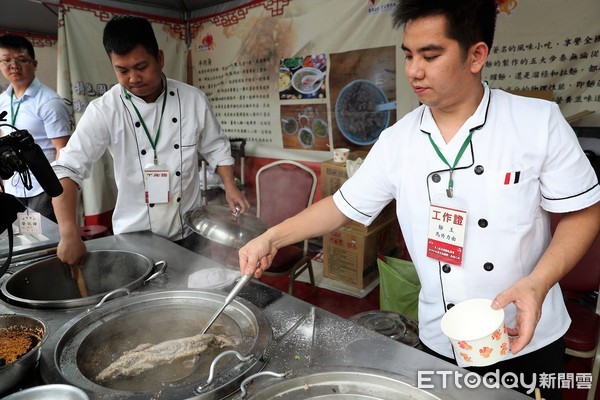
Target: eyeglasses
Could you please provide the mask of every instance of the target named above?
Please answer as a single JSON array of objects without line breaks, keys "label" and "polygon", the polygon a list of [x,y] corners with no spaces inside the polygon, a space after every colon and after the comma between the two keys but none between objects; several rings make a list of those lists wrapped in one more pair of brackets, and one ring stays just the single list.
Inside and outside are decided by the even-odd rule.
[{"label": "eyeglasses", "polygon": [[5,67],[10,65],[14,63],[16,67],[25,64],[29,64],[33,62],[35,60],[29,59],[2,59],[4,60],[0,60],[0,65],[1,65]]}]

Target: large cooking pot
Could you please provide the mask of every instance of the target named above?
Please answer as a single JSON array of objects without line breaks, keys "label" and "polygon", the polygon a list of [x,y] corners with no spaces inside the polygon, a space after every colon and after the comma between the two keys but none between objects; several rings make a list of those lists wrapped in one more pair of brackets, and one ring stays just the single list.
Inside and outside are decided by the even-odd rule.
[{"label": "large cooking pot", "polygon": [[[307,369],[301,369],[290,372],[283,378],[256,379],[256,382],[247,386],[243,385],[243,391],[234,397],[235,400],[242,398],[246,400],[281,399],[291,400],[302,399],[332,399],[355,400],[403,399],[426,400],[440,400],[440,398],[431,393],[413,386],[406,377],[385,371],[368,368],[337,366],[330,367],[319,367]],[[249,377],[245,383],[254,379]]]},{"label": "large cooking pot", "polygon": [[41,347],[48,335],[47,329],[44,323],[40,320],[29,316],[14,314],[2,314],[0,317],[0,342],[3,346],[3,351],[0,353],[4,364],[0,368],[0,394],[14,386],[34,369],[40,359]]},{"label": "large cooking pot", "polygon": [[[273,335],[267,319],[258,308],[251,303],[238,297],[226,308],[207,333],[224,334],[240,342],[236,347],[210,348],[195,362],[197,368],[188,375],[186,371],[186,360],[176,360],[165,366],[159,366],[134,377],[96,382],[98,373],[126,351],[145,343],[157,343],[197,335],[214,312],[220,308],[225,300],[225,295],[220,292],[200,291],[158,291],[115,299],[97,308],[81,314],[65,324],[53,337],[56,343],[51,343],[42,350],[41,373],[44,381],[50,383],[65,383],[82,388],[93,399],[181,399],[193,397],[200,399],[218,399],[237,390],[244,377],[261,369],[265,363],[260,359]],[[211,363],[221,352],[235,350],[250,359],[242,362],[232,355],[225,357],[216,364],[216,378],[205,387]]]},{"label": "large cooking pot", "polygon": [[154,262],[144,255],[127,251],[113,250],[88,251],[82,266],[75,271],[55,257],[29,265],[15,273],[3,282],[0,291],[7,302],[25,307],[51,309],[69,308],[96,304],[108,293],[118,288],[137,289],[163,272],[167,266],[165,261]]}]

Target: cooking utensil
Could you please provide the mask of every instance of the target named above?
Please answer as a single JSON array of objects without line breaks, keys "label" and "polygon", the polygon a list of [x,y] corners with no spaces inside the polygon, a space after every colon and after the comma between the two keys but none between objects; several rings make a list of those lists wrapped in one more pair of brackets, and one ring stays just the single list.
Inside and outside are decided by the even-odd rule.
[{"label": "cooking utensil", "polygon": [[238,249],[242,247],[250,240],[265,232],[267,228],[265,224],[255,216],[247,214],[232,213],[228,207],[217,205],[207,205],[190,211],[184,214],[184,222],[195,232],[209,240]]},{"label": "cooking utensil", "polygon": [[114,361],[114,354],[119,355],[143,343],[158,343],[168,340],[197,335],[204,324],[223,303],[226,295],[218,292],[193,290],[160,290],[114,299],[100,307],[80,314],[66,323],[52,335],[52,343],[42,349],[41,373],[44,382],[72,384],[84,390],[93,398],[152,398],[156,392],[161,392],[161,398],[170,399],[194,398],[203,400],[223,398],[237,390],[244,377],[255,372],[265,365],[258,360],[273,337],[269,321],[258,307],[239,296],[226,308],[218,319],[218,325],[214,324],[209,332],[224,335],[240,342],[234,349],[246,356],[253,355],[252,359],[246,362],[240,362],[232,357],[224,358],[217,369],[215,382],[200,392],[196,392],[194,382],[202,381],[207,375],[211,360],[225,350],[210,347],[203,353],[197,370],[187,378],[173,384],[165,384],[169,377],[181,374],[181,370],[187,370],[180,359],[168,365],[158,367],[134,377],[109,381],[98,384],[94,380],[98,373]]},{"label": "cooking utensil", "polygon": [[225,299],[224,304],[220,308],[211,318],[207,323],[200,333],[204,335],[219,316],[220,316],[223,311],[233,300],[237,296],[241,290],[249,281],[252,277],[252,275],[243,275],[238,282],[230,292]]},{"label": "cooking utensil", "polygon": [[25,377],[34,369],[40,359],[41,347],[47,338],[48,332],[45,324],[39,319],[23,315],[13,314],[2,314],[0,317],[0,337],[4,347],[10,349],[11,341],[16,341],[15,335],[20,340],[13,345],[21,345],[21,340],[26,339],[30,340],[29,350],[24,354],[19,356],[15,361],[6,364],[0,367],[0,393],[5,391],[14,386]]},{"label": "cooking utensil", "polygon": [[55,256],[49,259],[29,265],[16,272],[3,282],[0,288],[0,292],[7,302],[28,308],[51,309],[63,309],[97,304],[107,293],[119,288],[136,289],[162,274],[168,266],[165,261],[155,262],[141,254],[127,251],[113,250],[98,250],[88,252],[82,266],[77,272],[79,276],[73,277],[71,267],[63,263]]},{"label": "cooking utensil", "polygon": [[48,384],[29,388],[12,394],[4,398],[3,400],[37,400],[41,399],[50,400],[89,400],[89,396],[82,390],[74,386],[61,384]]}]

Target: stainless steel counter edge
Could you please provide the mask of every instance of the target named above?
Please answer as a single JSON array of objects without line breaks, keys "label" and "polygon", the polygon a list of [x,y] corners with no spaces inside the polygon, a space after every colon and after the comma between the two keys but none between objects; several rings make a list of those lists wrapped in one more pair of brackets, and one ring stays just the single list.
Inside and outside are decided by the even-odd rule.
[{"label": "stainless steel counter edge", "polygon": [[[395,341],[317,307],[314,319],[306,320],[299,328],[277,347],[266,368],[271,371],[280,372],[292,369],[297,370],[332,366],[372,368],[402,375],[406,382],[417,386],[417,371],[453,371],[464,374],[469,372],[411,347]],[[168,264],[167,273],[143,287],[143,291],[188,289],[188,276],[197,270],[218,267],[225,267],[203,255],[192,252],[156,235],[149,233],[131,233],[96,239],[86,242],[88,250],[99,250],[114,249],[138,252],[156,261],[165,260]],[[252,281],[239,295],[256,305],[270,322],[275,338],[279,337],[307,312],[312,305],[257,281]],[[528,397],[506,388],[489,388],[481,384],[477,388],[457,387],[453,379],[447,379],[443,386],[443,375],[431,374],[431,380],[426,383],[434,387],[428,391],[443,399],[483,399],[494,400],[527,399]],[[40,318],[49,326],[49,337],[44,346],[53,346],[57,339],[52,335],[67,322],[87,309],[83,307],[69,310],[40,310],[18,307],[2,301],[0,305],[0,313],[16,313],[29,315]],[[253,389],[251,384],[247,389],[250,394]]]}]

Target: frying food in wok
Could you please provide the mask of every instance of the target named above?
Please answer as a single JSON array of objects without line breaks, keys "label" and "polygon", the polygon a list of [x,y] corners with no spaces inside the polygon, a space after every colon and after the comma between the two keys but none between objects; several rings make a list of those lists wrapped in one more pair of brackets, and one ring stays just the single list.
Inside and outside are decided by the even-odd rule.
[{"label": "frying food in wok", "polygon": [[124,352],[116,361],[112,363],[98,374],[96,378],[96,382],[103,382],[120,378],[126,378],[138,375],[157,366],[170,363],[177,359],[198,355],[207,350],[209,346],[215,346],[220,348],[228,346],[235,346],[239,344],[237,341],[230,339],[223,335],[203,334],[166,341],[156,344],[143,343],[131,350]]}]

